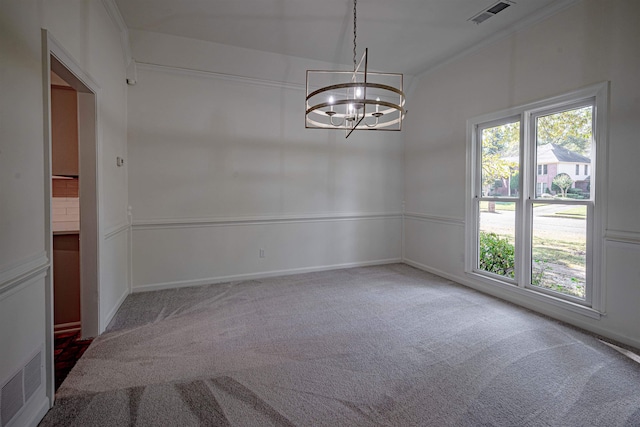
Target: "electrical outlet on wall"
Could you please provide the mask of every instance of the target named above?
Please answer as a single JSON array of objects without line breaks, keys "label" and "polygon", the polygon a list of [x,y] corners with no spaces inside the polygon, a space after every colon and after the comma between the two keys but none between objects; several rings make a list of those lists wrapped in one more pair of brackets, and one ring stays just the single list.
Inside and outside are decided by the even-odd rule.
[{"label": "electrical outlet on wall", "polygon": [[260,248],[259,251],[259,258],[265,258],[265,252],[264,248]]}]

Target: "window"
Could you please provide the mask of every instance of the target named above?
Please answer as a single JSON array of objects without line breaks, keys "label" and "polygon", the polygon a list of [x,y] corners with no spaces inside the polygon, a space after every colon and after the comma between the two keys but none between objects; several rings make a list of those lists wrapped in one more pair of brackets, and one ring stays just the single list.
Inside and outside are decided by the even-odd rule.
[{"label": "window", "polygon": [[584,175],[587,176],[588,176],[588,165],[584,165]]},{"label": "window", "polygon": [[575,180],[580,170],[580,164],[576,165],[574,178],[570,176],[570,164],[563,170],[562,161],[579,159],[597,167],[598,178],[603,176],[605,148],[604,132],[607,85],[603,84],[549,100],[469,120],[469,169],[466,238],[466,271],[475,278],[509,291],[519,292],[594,317],[598,316],[601,288],[599,279],[602,249],[601,242],[593,237],[602,235],[603,226],[600,213],[605,194],[596,190],[604,186],[592,176],[587,191],[583,185],[575,186]]}]

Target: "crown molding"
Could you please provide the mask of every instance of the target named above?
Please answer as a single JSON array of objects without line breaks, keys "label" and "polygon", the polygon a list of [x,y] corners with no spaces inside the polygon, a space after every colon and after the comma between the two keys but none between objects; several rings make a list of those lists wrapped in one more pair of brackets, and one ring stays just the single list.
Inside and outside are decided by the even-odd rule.
[{"label": "crown molding", "polygon": [[129,67],[133,60],[129,37],[129,31],[116,3],[115,0],[102,0],[102,3],[111,19],[113,23],[118,29],[126,67]]}]

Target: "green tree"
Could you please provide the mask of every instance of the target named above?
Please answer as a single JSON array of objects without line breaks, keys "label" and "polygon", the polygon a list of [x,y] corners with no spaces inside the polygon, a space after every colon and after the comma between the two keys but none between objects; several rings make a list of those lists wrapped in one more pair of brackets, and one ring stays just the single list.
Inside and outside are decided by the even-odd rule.
[{"label": "green tree", "polygon": [[569,110],[540,117],[537,120],[537,142],[538,146],[552,143],[583,155],[589,155],[591,146],[592,132],[592,107],[587,107]]},{"label": "green tree", "polygon": [[517,168],[516,168],[510,179],[510,187],[512,194],[513,195],[517,194],[517,193],[519,186],[519,173]]},{"label": "green tree", "polygon": [[572,187],[573,181],[569,175],[565,173],[562,173],[555,176],[551,184],[554,185],[561,191],[561,197],[567,197],[567,190]]},{"label": "green tree", "polygon": [[517,157],[518,157],[520,137],[520,122],[514,122],[488,128],[482,130],[482,182],[485,195],[489,194],[493,188],[496,182],[504,179],[509,180],[513,174],[517,171],[518,165]]},{"label": "green tree", "polygon": [[510,156],[518,156],[520,137],[520,122],[513,122],[489,128],[483,129],[482,134],[482,140],[483,154],[489,155],[494,154],[498,154],[503,157]]}]

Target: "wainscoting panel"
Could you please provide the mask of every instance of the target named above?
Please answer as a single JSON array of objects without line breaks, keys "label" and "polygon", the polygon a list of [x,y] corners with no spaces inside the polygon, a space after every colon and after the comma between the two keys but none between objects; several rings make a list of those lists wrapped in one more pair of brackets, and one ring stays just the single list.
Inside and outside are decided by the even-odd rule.
[{"label": "wainscoting panel", "polygon": [[102,254],[103,266],[100,272],[101,277],[100,284],[100,332],[104,331],[126,297],[130,293],[129,278],[129,244],[130,228],[128,224],[126,226],[118,226],[107,232],[102,247]]},{"label": "wainscoting panel", "polygon": [[[604,306],[607,313],[607,321],[611,329],[622,335],[635,338],[635,346],[640,349],[640,310],[639,306],[640,298],[640,240],[628,238],[624,241],[607,238],[605,245],[605,257],[606,261],[604,290],[605,294]],[[620,235],[615,237],[619,239]]]},{"label": "wainscoting panel", "polygon": [[407,213],[405,217],[404,234],[404,260],[429,267],[431,271],[436,273],[443,272],[461,277],[464,273],[464,223],[461,219],[437,217],[420,214]]},{"label": "wainscoting panel", "polygon": [[132,282],[133,292],[245,279],[354,266],[378,264],[401,261],[401,239],[402,215],[398,213],[385,214],[362,214],[272,218],[244,220],[204,221],[167,221],[164,225],[158,221],[151,223],[134,222],[132,233],[132,251],[133,263]]}]

